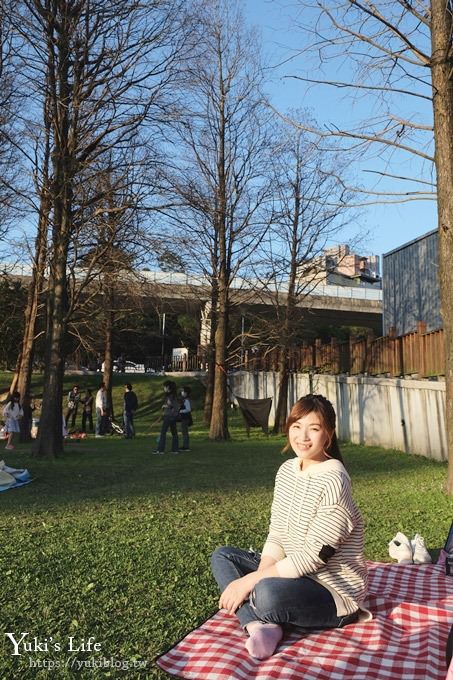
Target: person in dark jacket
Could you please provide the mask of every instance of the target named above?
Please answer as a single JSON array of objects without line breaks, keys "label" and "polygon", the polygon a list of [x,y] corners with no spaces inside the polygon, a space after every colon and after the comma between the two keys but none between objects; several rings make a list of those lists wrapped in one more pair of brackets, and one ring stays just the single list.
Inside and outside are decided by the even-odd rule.
[{"label": "person in dark jacket", "polygon": [[128,383],[125,386],[124,400],[123,405],[124,436],[126,438],[133,438],[135,435],[134,421],[133,423],[134,412],[138,409],[138,400],[136,395],[132,388],[132,384]]},{"label": "person in dark jacket", "polygon": [[163,417],[157,450],[153,453],[158,454],[165,454],[166,434],[169,428],[172,435],[172,453],[179,454],[179,445],[177,427],[177,423],[179,416],[180,403],[177,397],[177,391],[176,384],[172,381],[166,381],[163,383],[165,398],[162,407]]},{"label": "person in dark jacket", "polygon": [[189,386],[183,386],[180,392],[180,412],[179,410],[182,436],[182,446],[179,451],[190,452],[189,429],[193,425],[192,413],[192,408],[190,398],[191,391]]},{"label": "person in dark jacket", "polygon": [[81,398],[81,396],[78,385],[74,385],[68,395],[67,410],[66,409],[65,422],[66,428],[73,427],[74,429],[78,410],[78,408]]},{"label": "person in dark jacket", "polygon": [[94,398],[92,394],[92,389],[87,388],[85,396],[81,401],[83,405],[82,418],[82,432],[86,432],[86,425],[88,420],[89,430],[92,434],[93,430],[93,406]]}]

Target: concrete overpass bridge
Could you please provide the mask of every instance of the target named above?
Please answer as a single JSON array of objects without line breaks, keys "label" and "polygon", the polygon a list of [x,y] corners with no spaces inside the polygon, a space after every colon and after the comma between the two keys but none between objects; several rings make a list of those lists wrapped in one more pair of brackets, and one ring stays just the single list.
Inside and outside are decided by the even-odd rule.
[{"label": "concrete overpass bridge", "polygon": [[[360,326],[369,328],[378,336],[382,335],[382,291],[374,288],[350,287],[320,284],[310,284],[310,289],[300,300],[297,306],[306,328],[314,338],[317,328],[328,326]],[[207,344],[203,341],[209,329],[209,320],[211,295],[208,277],[171,272],[167,273],[144,270],[124,277],[122,282],[126,290],[130,286],[146,299],[147,305],[160,313],[190,313],[199,315],[201,322],[201,333],[200,344]],[[261,286],[255,281],[248,281],[238,277],[233,280],[231,288],[232,316],[271,318],[272,312],[277,303],[281,306],[285,304],[287,292],[284,283],[274,290]],[[30,268],[25,265],[14,265],[8,273],[27,283],[31,273]],[[81,270],[76,277],[82,279],[84,275]]]},{"label": "concrete overpass bridge", "polygon": [[[378,289],[317,284],[311,284],[309,292],[300,299],[297,307],[309,327],[335,326],[361,326],[369,328],[378,336],[382,335],[382,291]],[[206,324],[209,318],[211,293],[207,278],[184,274],[153,272],[144,271],[140,273],[143,281],[142,293],[160,302],[161,310],[171,312],[184,310],[194,312],[198,310],[201,315],[202,323]],[[284,306],[288,292],[283,284],[275,291],[238,278],[233,280],[230,295],[233,315],[270,316],[277,303]]]}]

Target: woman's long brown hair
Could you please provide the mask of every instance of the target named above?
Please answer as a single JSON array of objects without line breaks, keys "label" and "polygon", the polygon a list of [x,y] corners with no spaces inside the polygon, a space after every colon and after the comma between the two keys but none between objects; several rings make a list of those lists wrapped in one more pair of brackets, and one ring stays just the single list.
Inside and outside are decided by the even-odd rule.
[{"label": "woman's long brown hair", "polygon": [[[322,426],[327,436],[327,443],[325,450],[329,457],[336,459],[344,463],[339,446],[336,433],[336,414],[331,402],[322,395],[308,394],[297,401],[292,408],[285,426],[285,432],[288,436],[290,426],[301,418],[311,413],[315,413],[320,417]],[[289,439],[283,451],[287,451],[290,448]]]}]

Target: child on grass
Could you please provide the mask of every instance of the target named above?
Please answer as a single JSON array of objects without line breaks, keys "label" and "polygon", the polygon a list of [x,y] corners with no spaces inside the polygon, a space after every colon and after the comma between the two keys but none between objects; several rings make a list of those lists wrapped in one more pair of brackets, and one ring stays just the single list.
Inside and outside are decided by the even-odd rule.
[{"label": "child on grass", "polygon": [[20,396],[19,392],[15,391],[8,397],[8,401],[3,410],[3,416],[6,420],[5,427],[6,432],[8,433],[7,442],[5,449],[10,450],[14,450],[14,445],[13,443],[15,434],[20,432],[20,426],[19,422],[23,415],[23,410],[20,404]]},{"label": "child on grass", "polygon": [[297,457],[282,463],[277,473],[268,536],[261,554],[230,547],[217,548],[212,557],[213,574],[222,592],[218,605],[236,616],[248,635],[246,648],[252,657],[263,659],[272,655],[283,635],[284,626],[293,625],[306,631],[315,628],[337,628],[356,621],[363,612],[365,620],[372,615],[361,607],[366,594],[367,572],[363,552],[363,520],[351,496],[351,482],[342,460],[335,431],[335,412],[330,402],[323,396],[310,394],[297,401],[290,413],[286,426],[288,441],[284,451],[291,448]]}]

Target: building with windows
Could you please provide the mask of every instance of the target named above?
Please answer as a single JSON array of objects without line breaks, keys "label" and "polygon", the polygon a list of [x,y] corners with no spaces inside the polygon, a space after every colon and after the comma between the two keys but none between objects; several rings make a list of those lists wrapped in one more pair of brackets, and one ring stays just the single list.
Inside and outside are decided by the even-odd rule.
[{"label": "building with windows", "polygon": [[318,256],[303,265],[300,269],[300,279],[320,284],[329,285],[381,289],[381,283],[379,256],[375,255],[365,256],[351,252],[350,248],[346,243],[326,249]]}]

